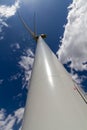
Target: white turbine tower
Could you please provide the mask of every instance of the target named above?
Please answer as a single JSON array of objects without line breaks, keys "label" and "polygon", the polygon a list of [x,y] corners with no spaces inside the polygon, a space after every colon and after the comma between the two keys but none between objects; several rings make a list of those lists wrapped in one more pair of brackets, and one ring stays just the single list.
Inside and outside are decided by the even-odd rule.
[{"label": "white turbine tower", "polygon": [[47,36],[43,34],[39,36],[38,36],[33,32],[30,29],[25,23],[23,19],[19,14],[21,21],[35,40],[36,40],[37,44],[36,52],[35,54],[35,58],[31,79],[30,88],[28,93],[25,111],[24,115],[23,122],[22,130],[87,130],[87,101],[83,93],[82,92],[75,84],[72,80],[69,74],[68,74],[63,66],[58,60],[54,54],[44,41],[44,38]]}]

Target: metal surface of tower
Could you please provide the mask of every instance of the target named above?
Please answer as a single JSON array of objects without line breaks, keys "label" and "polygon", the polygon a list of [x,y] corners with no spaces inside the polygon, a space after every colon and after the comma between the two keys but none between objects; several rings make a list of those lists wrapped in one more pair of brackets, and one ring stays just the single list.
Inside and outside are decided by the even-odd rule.
[{"label": "metal surface of tower", "polygon": [[[28,92],[26,105],[25,110],[22,127],[22,130],[87,130],[87,101],[84,95],[76,85],[73,81],[68,73],[45,42],[43,38],[46,36],[43,34],[39,36],[36,36],[32,31],[32,34],[29,28],[28,32],[29,31],[34,39],[36,40],[37,44],[34,63],[33,68],[31,79],[29,92]],[[21,19],[23,24],[24,24],[22,19]]]}]

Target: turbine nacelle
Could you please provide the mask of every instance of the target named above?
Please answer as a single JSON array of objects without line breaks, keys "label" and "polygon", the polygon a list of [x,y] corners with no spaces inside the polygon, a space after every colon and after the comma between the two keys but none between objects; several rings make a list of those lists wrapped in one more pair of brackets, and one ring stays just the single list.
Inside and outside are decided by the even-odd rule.
[{"label": "turbine nacelle", "polygon": [[[46,34],[42,34],[38,35],[36,33],[36,27],[34,23],[34,33],[30,28],[27,24],[26,24],[24,20],[21,16],[19,12],[18,11],[18,15],[19,17],[21,22],[25,28],[33,38],[36,42],[37,41],[40,35],[43,39],[47,37]],[[34,20],[35,20],[35,19],[34,18]],[[34,22],[35,24],[35,21]]]},{"label": "turbine nacelle", "polygon": [[35,35],[37,36],[34,36],[34,39],[37,41],[40,35],[44,40],[47,36],[46,34],[40,34],[39,36]]}]

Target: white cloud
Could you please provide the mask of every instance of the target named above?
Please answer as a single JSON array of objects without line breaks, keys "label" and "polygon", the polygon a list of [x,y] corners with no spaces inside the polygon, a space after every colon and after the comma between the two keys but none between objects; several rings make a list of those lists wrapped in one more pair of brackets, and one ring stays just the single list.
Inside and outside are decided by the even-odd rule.
[{"label": "white cloud", "polygon": [[23,128],[21,127],[18,129],[21,130]]},{"label": "white cloud", "polygon": [[59,58],[62,63],[68,63],[66,62],[71,61],[71,63],[70,67],[75,69],[76,70],[81,70],[79,71],[86,70],[87,70],[87,0],[73,0],[73,2],[69,7],[69,11],[67,19],[68,22],[67,23],[65,26],[65,29],[64,34],[62,40],[62,44],[60,48],[57,53]]},{"label": "white cloud", "polygon": [[[3,25],[4,27],[8,27],[7,22],[6,24],[5,20],[0,18],[0,32],[2,32]],[[1,35],[0,39],[2,40],[3,35],[2,37]]]},{"label": "white cloud", "polygon": [[13,45],[12,43],[10,47],[13,49],[13,52],[17,52],[15,51],[20,49],[20,47],[19,43],[14,43]]},{"label": "white cloud", "polygon": [[5,38],[2,36],[1,35],[0,40],[3,40]]},{"label": "white cloud", "polygon": [[11,115],[10,113],[7,117],[6,111],[3,109],[0,110],[0,130],[13,130],[14,125],[18,125],[22,120],[24,111],[24,108],[20,108],[18,109],[14,112],[15,113]]},{"label": "white cloud", "polygon": [[21,108],[16,111],[15,112],[15,117],[17,117],[17,123],[18,125],[21,121],[23,117],[24,109],[25,108]]},{"label": "white cloud", "polygon": [[0,32],[2,32],[2,30],[3,26],[8,27],[8,23],[7,25],[6,20],[7,19],[13,16],[13,14],[14,16],[16,12],[19,7],[19,5],[20,1],[18,0],[16,0],[14,4],[10,6],[4,5],[0,5]]},{"label": "white cloud", "polygon": [[0,121],[5,119],[5,111],[6,110],[2,109],[0,111]]},{"label": "white cloud", "polygon": [[14,80],[18,80],[21,76],[21,73],[16,73],[15,75],[11,75],[8,79],[9,82]]},{"label": "white cloud", "polygon": [[[23,80],[24,81],[23,86],[23,87],[27,84],[29,84],[29,81],[31,77],[31,71],[33,64],[34,60],[34,56],[33,52],[29,49],[28,49],[25,54],[25,56],[21,56],[21,61],[19,61],[19,65],[23,68],[25,72],[25,76]],[[27,85],[27,87],[28,87],[28,86]]]},{"label": "white cloud", "polygon": [[15,15],[16,12],[19,7],[19,0],[15,0],[17,1],[13,4],[15,5],[8,6],[4,5],[0,5],[0,17],[3,17],[8,18],[14,15]]},{"label": "white cloud", "polygon": [[16,48],[19,49],[20,49],[20,46],[17,42],[16,44]]},{"label": "white cloud", "polygon": [[82,80],[77,74],[72,74],[72,78],[79,86],[81,84]]}]

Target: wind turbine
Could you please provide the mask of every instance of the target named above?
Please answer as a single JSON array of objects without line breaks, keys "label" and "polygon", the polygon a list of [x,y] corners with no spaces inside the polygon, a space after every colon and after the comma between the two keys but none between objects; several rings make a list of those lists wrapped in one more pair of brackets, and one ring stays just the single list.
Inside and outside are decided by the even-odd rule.
[{"label": "wind turbine", "polygon": [[87,130],[87,100],[84,93],[82,91],[79,87],[75,84],[70,76],[63,66],[56,57],[55,55],[48,46],[44,40],[46,36],[44,33],[39,36],[28,27],[18,12],[21,21],[24,26],[34,39],[37,43],[37,47],[36,50],[34,63],[32,73],[29,91],[28,94],[26,104],[23,121],[22,128],[22,130]]}]

